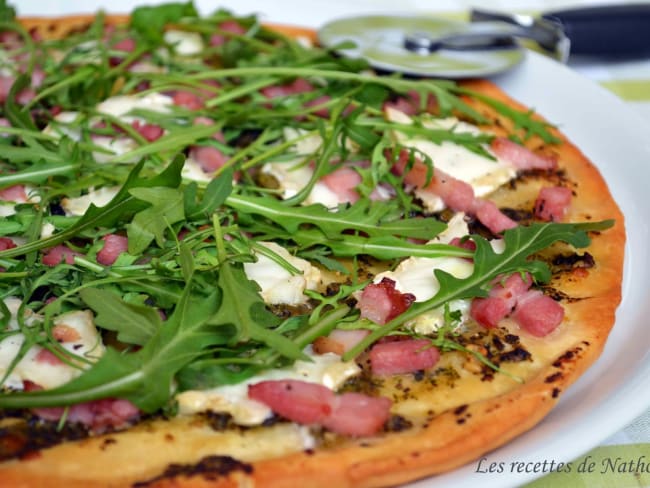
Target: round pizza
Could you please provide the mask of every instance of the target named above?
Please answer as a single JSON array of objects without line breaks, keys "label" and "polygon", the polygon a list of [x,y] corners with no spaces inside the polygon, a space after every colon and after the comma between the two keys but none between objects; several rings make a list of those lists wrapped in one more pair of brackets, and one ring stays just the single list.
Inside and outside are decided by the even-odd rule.
[{"label": "round pizza", "polygon": [[448,471],[477,459],[536,425],[603,350],[620,298],[625,231],[623,217],[595,166],[553,125],[488,82],[417,79],[373,72],[364,61],[344,58],[316,45],[311,31],[269,28],[253,17],[236,17],[223,9],[201,18],[190,3],[136,8],[129,17],[104,16],[17,20],[11,7],[2,2],[0,98],[0,484],[8,486],[338,486],[390,486]]}]

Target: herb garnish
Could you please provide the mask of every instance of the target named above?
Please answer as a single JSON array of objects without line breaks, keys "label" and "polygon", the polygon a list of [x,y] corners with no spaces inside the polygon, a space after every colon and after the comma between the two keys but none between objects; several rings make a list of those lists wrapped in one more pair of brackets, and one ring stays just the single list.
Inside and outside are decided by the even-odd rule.
[{"label": "herb garnish", "polygon": [[[5,370],[0,387],[29,348],[36,344],[83,370],[77,379],[49,391],[0,393],[0,408],[63,406],[108,397],[127,398],[147,413],[167,407],[176,391],[235,383],[265,369],[284,366],[298,359],[308,359],[303,350],[317,337],[358,321],[358,312],[349,304],[366,283],[345,267],[345,259],[375,258],[393,264],[405,257],[473,257],[473,273],[463,280],[435,270],[441,289],[432,299],[417,303],[385,326],[373,328],[368,337],[343,357],[350,358],[417,315],[455,300],[483,296],[496,275],[528,271],[541,283],[549,278],[548,268],[530,257],[559,240],[581,248],[589,243],[585,232],[606,229],[611,222],[580,224],[535,224],[505,232],[505,251],[497,254],[486,240],[475,235],[476,252],[430,241],[447,228],[445,223],[420,211],[419,204],[403,187],[386,154],[399,149],[390,134],[394,131],[430,138],[434,142],[453,142],[485,156],[490,136],[426,128],[425,118],[455,116],[481,124],[486,120],[459,96],[469,93],[450,81],[415,80],[371,74],[364,62],[339,58],[320,48],[309,48],[259,25],[255,18],[235,18],[225,10],[199,18],[191,2],[136,8],[128,25],[107,29],[102,15],[87,29],[62,40],[24,43],[17,49],[28,57],[27,74],[17,77],[0,112],[8,122],[0,154],[0,190],[17,185],[35,185],[28,201],[14,205],[0,224],[0,236],[18,241],[19,245],[0,250],[0,320],[5,328],[12,317],[2,298],[21,296],[17,330],[0,330],[0,341],[18,332],[26,336],[22,348]],[[281,318],[272,313],[262,299],[258,285],[247,278],[243,264],[255,262],[265,240],[277,241],[292,253],[320,264],[348,280],[329,296],[310,290],[305,312]],[[101,332],[111,331],[120,347],[110,346],[97,361],[68,354],[52,336],[53,319],[64,312],[89,307]],[[350,163],[359,172],[358,200],[332,208],[304,203],[321,178]],[[293,195],[281,201],[263,168],[270,163],[313,167],[312,177]],[[97,111],[97,104],[111,96],[126,96],[172,93],[162,110],[133,109],[125,118]],[[383,104],[404,96],[424,110],[430,96],[437,101],[435,113],[414,117],[412,126],[383,120]],[[484,100],[528,134],[556,143],[545,124],[488,99]],[[103,187],[120,189],[105,206],[92,205],[80,216],[65,210],[66,203]],[[128,237],[128,249],[110,267],[99,264],[100,238],[108,233]],[[201,36],[202,47],[186,56],[165,41],[164,29],[172,22],[175,28]],[[185,171],[200,148],[220,150],[226,162],[194,179]],[[50,267],[41,262],[42,253],[60,244],[80,253],[72,262]],[[36,68],[45,74],[30,101],[21,101]],[[163,135],[151,141],[131,121],[158,126]],[[457,348],[443,329],[430,340],[444,350]],[[396,195],[388,201],[373,201],[372,191],[383,184]],[[101,145],[98,136],[129,143],[127,151]],[[13,23],[13,10],[0,1],[0,20]],[[25,324],[25,309],[39,314],[33,324]],[[297,153],[296,146],[316,140],[307,153]],[[226,21],[240,25],[242,33],[223,28]],[[295,274],[298,270],[286,262],[284,268]]]}]

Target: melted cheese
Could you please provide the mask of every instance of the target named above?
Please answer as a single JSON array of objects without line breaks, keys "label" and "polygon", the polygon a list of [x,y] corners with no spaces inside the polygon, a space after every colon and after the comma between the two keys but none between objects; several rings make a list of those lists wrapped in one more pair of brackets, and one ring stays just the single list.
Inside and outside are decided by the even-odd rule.
[{"label": "melted cheese", "polygon": [[[395,270],[381,273],[375,277],[375,283],[386,277],[394,280],[396,289],[403,293],[410,293],[416,296],[416,301],[425,301],[431,298],[438,292],[440,285],[434,274],[434,270],[438,269],[445,271],[458,278],[464,278],[472,274],[473,268],[473,263],[466,259],[454,257],[426,258],[420,257],[411,257],[402,261]],[[444,324],[444,308],[437,308],[421,315],[406,324],[416,332],[422,334],[430,334]],[[463,213],[458,213],[450,221],[446,230],[435,238],[431,243],[448,243],[454,238],[466,236],[469,232]],[[450,311],[461,311],[463,321],[467,319],[471,300],[452,300],[449,304]]]},{"label": "melted cheese", "polygon": [[272,242],[259,242],[264,246],[302,272],[302,274],[292,274],[282,266],[268,257],[258,253],[256,263],[244,263],[244,270],[248,278],[254,281],[260,286],[262,297],[267,304],[277,304],[298,305],[306,302],[308,297],[303,293],[305,289],[314,290],[321,283],[321,274],[319,269],[311,265],[308,261],[292,256],[287,250]]},{"label": "melted cheese", "polygon": [[159,112],[167,112],[173,103],[173,99],[171,97],[157,93],[150,93],[143,96],[135,96],[129,95],[115,96],[107,99],[97,105],[96,110],[99,112],[114,116],[126,122],[135,121],[135,117],[126,115],[131,111],[137,109],[147,110]]},{"label": "melted cheese", "polygon": [[[23,381],[28,380],[46,389],[50,389],[65,384],[82,373],[84,363],[72,360],[78,367],[61,362],[56,364],[51,364],[38,359],[39,354],[44,350],[39,346],[32,346],[23,357],[11,371],[3,385],[15,389],[23,389]],[[91,360],[96,360],[104,353],[105,349],[100,336],[93,322],[91,311],[72,311],[57,317],[54,321],[54,325],[64,325],[75,330],[79,336],[77,340],[61,343],[61,346],[73,355],[81,356]],[[21,333],[15,333],[4,339],[0,344],[0,377],[5,375],[25,340],[25,336]],[[19,299],[10,297],[3,300],[11,314],[8,326],[8,330],[19,330],[17,316],[21,303]],[[43,318],[26,309],[25,316],[25,322],[27,326],[31,326]]]},{"label": "melted cheese", "polygon": [[97,190],[91,190],[86,194],[79,197],[71,198],[65,198],[61,200],[61,205],[68,216],[82,216],[87,211],[91,204],[102,207],[109,203],[119,191],[119,187],[103,187]]},{"label": "melted cheese", "polygon": [[[157,93],[150,93],[143,96],[122,95],[108,98],[96,106],[97,111],[117,118],[126,123],[131,123],[136,120],[144,122],[144,118],[128,115],[132,110],[140,109],[164,113],[168,111],[173,102],[171,97]],[[108,136],[96,135],[91,139],[94,145],[107,151],[94,151],[93,156],[97,163],[106,163],[112,161],[115,157],[120,156],[136,149],[139,145],[135,140],[126,136]],[[50,124],[44,129],[43,133],[60,136],[66,136],[76,141],[81,140],[81,132],[74,124],[80,114],[76,112],[62,112],[55,117],[56,121],[61,123]],[[136,158],[128,162],[137,162]],[[91,125],[95,122],[91,120]]]},{"label": "melted cheese", "polygon": [[175,54],[182,56],[190,56],[199,54],[204,49],[204,45],[200,33],[175,30],[169,30],[164,33],[164,39],[166,43],[172,46]]},{"label": "melted cheese", "polygon": [[213,389],[200,391],[192,390],[180,393],[176,397],[181,415],[188,415],[204,411],[226,412],[232,415],[234,421],[241,425],[259,425],[272,415],[271,409],[264,404],[248,398],[248,386],[264,381],[292,379],[321,384],[333,390],[337,389],[349,378],[359,373],[360,369],[354,361],[342,362],[338,355],[331,353],[319,355],[311,354],[311,362],[297,360],[290,368],[268,370],[245,381],[237,384],[222,386]]},{"label": "melted cheese", "polygon": [[[295,140],[291,150],[297,157],[287,161],[266,163],[262,168],[262,172],[273,176],[278,183],[282,198],[287,199],[294,196],[308,184],[313,174],[313,170],[309,164],[305,162],[305,158],[312,156],[318,151],[322,144],[322,138],[318,135],[312,135],[305,137],[306,131],[289,128],[284,128],[284,139],[290,141]],[[321,182],[316,182],[303,204],[307,205],[319,203],[330,209],[336,208],[339,203],[339,196],[325,184]],[[353,152],[355,148],[350,140],[346,140],[346,148]]]},{"label": "melted cheese", "polygon": [[181,174],[184,179],[194,181],[200,183],[209,183],[213,179],[213,175],[204,171],[203,170],[199,163],[190,156],[188,156],[185,161],[182,169]]}]

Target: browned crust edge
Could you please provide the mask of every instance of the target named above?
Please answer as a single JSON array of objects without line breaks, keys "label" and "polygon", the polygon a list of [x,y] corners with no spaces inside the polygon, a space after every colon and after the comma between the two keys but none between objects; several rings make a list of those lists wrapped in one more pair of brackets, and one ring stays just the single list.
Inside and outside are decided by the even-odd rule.
[{"label": "browned crust edge", "polygon": [[[558,350],[558,359],[538,374],[532,381],[504,395],[469,405],[465,413],[471,413],[471,419],[460,425],[453,410],[436,417],[425,430],[387,435],[378,440],[361,440],[350,446],[325,451],[303,452],[279,458],[255,462],[250,476],[236,470],[229,476],[214,480],[198,476],[163,479],[150,486],[160,487],[223,487],[248,486],[283,487],[305,486],[318,487],[360,487],[389,486],[447,471],[472,461],[528,430],[542,420],[559,400],[557,392],[565,391],[600,355],[614,322],[615,312],[621,298],[622,265],[625,238],[624,219],[600,174],[581,152],[558,131],[553,131],[565,141],[556,151],[571,180],[579,182],[578,195],[574,201],[572,213],[589,215],[594,220],[614,218],[617,226],[598,236],[589,250],[597,259],[597,267],[584,282],[585,289],[597,291],[589,298],[566,305],[573,319],[571,326],[583,330],[581,341],[570,347],[571,355]],[[55,472],[45,477],[30,472],[20,463],[2,470],[0,486],[100,486],[91,480],[73,480],[57,478]],[[63,19],[23,19],[27,28],[47,29],[47,37],[62,35],[89,22],[89,16],[76,16]],[[500,100],[513,107],[524,109],[489,81],[471,81],[464,86]],[[313,31],[290,27],[281,27],[286,34],[314,37]],[[124,23],[128,18],[123,16],[108,16],[109,22]],[[550,383],[545,380],[558,372],[562,373],[558,380]],[[56,29],[47,28],[54,23]]]}]

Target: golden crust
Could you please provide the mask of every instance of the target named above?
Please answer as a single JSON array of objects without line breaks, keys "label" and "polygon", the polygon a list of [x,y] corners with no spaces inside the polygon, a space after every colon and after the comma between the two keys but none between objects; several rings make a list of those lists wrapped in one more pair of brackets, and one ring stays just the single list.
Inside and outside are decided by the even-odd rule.
[{"label": "golden crust", "polygon": [[[614,322],[614,314],[620,300],[625,231],[623,217],[600,174],[587,158],[558,131],[553,131],[564,141],[561,145],[541,149],[555,152],[568,180],[575,183],[575,195],[568,221],[616,219],[616,226],[596,237],[588,250],[595,258],[596,266],[584,276],[564,275],[554,286],[580,299],[565,303],[566,319],[561,328],[546,340],[527,338],[527,347],[542,358],[525,383],[506,390],[496,396],[442,412],[422,428],[387,434],[375,438],[357,440],[332,448],[283,453],[268,459],[253,460],[244,466],[237,466],[224,476],[197,475],[156,478],[162,471],[155,465],[161,443],[150,442],[153,437],[134,437],[132,442],[147,442],[142,447],[143,454],[133,461],[140,464],[138,477],[124,476],[109,454],[111,447],[100,453],[97,447],[102,438],[77,442],[78,448],[72,451],[57,447],[47,450],[46,457],[4,464],[0,469],[0,486],[111,486],[149,480],[147,486],[166,487],[218,487],[251,486],[280,487],[306,486],[317,487],[363,487],[388,486],[450,470],[476,459],[536,425],[556,404],[562,394],[599,356]],[[50,19],[32,19],[24,21],[28,27],[51,25],[58,26],[48,34],[61,35],[88,22],[86,17],[75,17],[52,23]],[[471,81],[464,86],[498,99],[513,107],[524,108],[488,81]],[[101,469],[115,472],[101,479],[84,476],[84,446],[95,453],[91,463],[107,459]],[[71,454],[80,457],[74,460],[80,469],[73,476],[59,468],[65,465],[69,470]],[[477,108],[494,118],[499,118],[490,108],[474,101]],[[197,452],[184,455],[197,461],[206,454]],[[540,149],[540,141],[533,139],[527,142],[531,148]],[[120,435],[120,442],[129,442],[128,432]],[[513,198],[521,197],[525,189],[517,188]],[[513,199],[512,192],[494,198]],[[115,17],[115,22],[124,22],[126,17]],[[314,35],[309,31],[299,30],[301,35]]]}]

